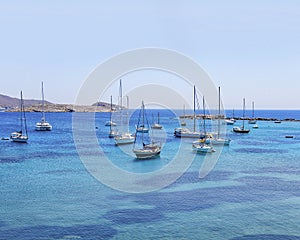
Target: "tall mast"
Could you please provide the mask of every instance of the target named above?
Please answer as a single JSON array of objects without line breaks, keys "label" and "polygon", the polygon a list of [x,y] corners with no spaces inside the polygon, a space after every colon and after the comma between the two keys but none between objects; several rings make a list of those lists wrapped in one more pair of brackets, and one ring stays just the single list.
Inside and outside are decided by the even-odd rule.
[{"label": "tall mast", "polygon": [[122,90],[122,82],[120,78],[119,92],[119,94],[120,100],[119,98],[120,102],[120,106],[119,106],[121,109],[122,111],[122,97],[123,99]]},{"label": "tall mast", "polygon": [[[127,102],[126,100],[127,103],[126,108],[127,106],[126,115],[126,122],[127,126],[129,127],[129,119],[128,121],[129,115],[129,97],[127,94],[126,98]],[[127,130],[128,132],[129,130],[129,128]]]},{"label": "tall mast", "polygon": [[217,135],[219,139],[220,135],[220,113],[221,115],[220,110],[220,85],[218,88],[219,92],[218,99],[218,135]]},{"label": "tall mast", "polygon": [[21,97],[20,102],[20,120],[21,118],[20,125],[21,123],[20,127],[21,134],[22,133],[23,127],[23,99],[22,92],[21,90],[20,97]]},{"label": "tall mast", "polygon": [[42,82],[42,121],[45,121],[45,117],[44,106],[44,97],[43,84],[43,80]]},{"label": "tall mast", "polygon": [[205,100],[203,95],[203,122],[204,132],[204,136],[206,136],[206,129],[205,120],[206,116],[205,109]]},{"label": "tall mast", "polygon": [[119,89],[119,108],[120,116],[120,120],[122,131],[124,131],[123,124],[124,126],[123,121],[123,117],[122,104],[123,106],[122,99],[123,98],[122,91],[122,81],[120,78]]},{"label": "tall mast", "polygon": [[112,125],[111,127],[112,123],[112,94],[110,97],[110,107],[111,105],[110,112],[110,125],[109,123],[110,127],[110,133],[112,129]]},{"label": "tall mast", "polygon": [[254,100],[252,103],[252,118],[254,118]]},{"label": "tall mast", "polygon": [[28,137],[27,128],[26,118],[24,104],[23,95],[22,97],[22,101],[23,109],[24,123],[26,136]]},{"label": "tall mast", "polygon": [[144,103],[142,100],[142,142],[144,145]]},{"label": "tall mast", "polygon": [[158,125],[160,121],[160,116],[158,111]]},{"label": "tall mast", "polygon": [[245,98],[243,98],[243,126],[242,124],[243,128],[244,130],[244,125],[245,111]]},{"label": "tall mast", "polygon": [[193,115],[194,121],[194,132],[196,132],[196,114],[195,110],[196,98],[196,88],[194,84],[194,101],[193,106],[194,110],[193,108],[194,113],[194,117]]}]

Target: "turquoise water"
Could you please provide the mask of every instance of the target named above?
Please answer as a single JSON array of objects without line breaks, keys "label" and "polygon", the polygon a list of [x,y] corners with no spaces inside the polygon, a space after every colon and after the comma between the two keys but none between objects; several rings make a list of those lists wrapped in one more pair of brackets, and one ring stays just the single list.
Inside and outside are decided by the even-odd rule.
[{"label": "turquoise water", "polygon": [[[0,141],[0,239],[185,239],[239,239],[243,240],[256,239],[300,239],[300,122],[284,122],[280,124],[258,121],[259,129],[252,129],[248,135],[240,135],[232,132],[228,125],[228,135],[232,140],[230,147],[224,147],[216,166],[205,178],[199,178],[199,172],[205,156],[197,155],[189,168],[176,182],[158,191],[136,194],[121,192],[110,188],[97,181],[85,168],[78,155],[74,144],[72,130],[72,113],[49,113],[46,118],[53,126],[53,132],[37,132],[33,131],[35,122],[41,118],[39,113],[28,113],[29,144],[19,144],[4,140]],[[109,118],[109,113],[96,113],[96,136],[105,153],[116,166],[127,171],[138,173],[152,172],[167,166],[176,154],[176,150],[180,143],[187,156],[193,155],[190,140],[182,140],[173,138],[173,129],[178,126],[178,121],[171,112],[162,111],[160,115],[166,138],[161,156],[150,161],[136,161],[133,156],[127,154],[113,144],[113,140],[107,137],[108,128],[103,126]],[[0,137],[6,137],[18,127],[18,113],[0,113]],[[299,111],[288,112],[277,111],[279,118],[297,118]],[[135,114],[130,121],[133,126],[137,119]],[[295,135],[294,139],[287,139],[284,135]],[[127,146],[125,152],[131,150],[131,146]],[[268,114],[269,110],[259,114]]]}]

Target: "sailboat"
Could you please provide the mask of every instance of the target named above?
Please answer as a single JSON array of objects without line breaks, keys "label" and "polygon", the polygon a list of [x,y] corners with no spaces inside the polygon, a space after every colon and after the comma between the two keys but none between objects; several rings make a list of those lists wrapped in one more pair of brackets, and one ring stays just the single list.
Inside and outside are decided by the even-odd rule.
[{"label": "sailboat", "polygon": [[[147,126],[146,125],[145,127],[144,117],[146,116],[143,116],[143,120],[141,124],[138,122],[138,125],[136,125],[136,132],[143,133],[147,133],[149,132],[149,128],[147,127],[149,124],[148,125],[148,121],[146,117],[147,123]],[[145,114],[144,111],[142,114],[146,115]],[[140,114],[141,116],[141,111]],[[139,118],[140,120],[140,115]]]},{"label": "sailboat", "polygon": [[[137,159],[147,159],[152,158],[159,155],[161,151],[161,144],[156,143],[152,142],[153,143],[147,144],[145,142],[145,135],[144,137],[145,132],[142,131],[142,147],[137,148],[136,149],[134,144],[133,152],[136,156]],[[142,125],[145,126],[145,108],[143,100],[142,102],[142,106],[139,117],[139,121],[140,121],[140,117],[142,117]],[[136,143],[137,135],[138,131],[136,131],[135,143]]]},{"label": "sailboat", "polygon": [[256,124],[256,119],[254,117],[254,100],[252,103],[252,117],[253,118],[249,119],[248,123],[251,124]]},{"label": "sailboat", "polygon": [[162,129],[162,125],[160,123],[160,118],[159,111],[157,117],[157,122],[152,124],[154,125],[151,126],[152,129]]},{"label": "sailboat", "polygon": [[194,141],[192,144],[192,148],[198,153],[211,153],[216,151],[214,149],[210,144],[209,142],[207,145],[206,140],[207,140],[206,137],[207,136],[206,131],[205,118],[206,120],[205,108],[205,104],[204,95],[203,98],[203,121],[204,137],[200,136],[198,141]]},{"label": "sailboat", "polygon": [[244,125],[245,111],[245,97],[243,100],[243,115],[242,126],[240,127],[234,127],[233,130],[234,132],[239,133],[249,133],[250,131],[250,129],[245,129]]},{"label": "sailboat", "polygon": [[[26,122],[26,118],[24,108],[23,95],[21,90],[20,108],[20,123],[21,123],[20,127],[20,131],[11,133],[10,138],[13,142],[26,143],[27,143],[28,139],[27,126]],[[25,129],[25,134],[24,132]]]},{"label": "sailboat", "polygon": [[193,131],[190,130],[186,128],[175,128],[174,133],[175,137],[184,138],[200,138],[198,137],[202,134],[201,133],[196,131],[196,96],[196,88],[194,85],[194,102],[193,106],[194,110],[193,121],[194,119]]},{"label": "sailboat", "polygon": [[[109,138],[113,138],[118,135],[118,131],[117,130],[112,128],[112,126],[116,126],[116,123],[115,125],[111,124],[109,125],[110,129],[109,134]],[[110,102],[110,108],[111,106],[110,111],[110,123],[112,123],[112,113],[113,109],[112,104],[112,97],[111,95]]]},{"label": "sailboat", "polygon": [[[119,132],[119,134],[114,137],[115,143],[115,145],[119,145],[130,144],[134,143],[135,139],[135,136],[132,134],[128,132]],[[123,110],[122,112],[123,107],[123,103],[122,82],[120,78],[119,93],[119,108],[121,124],[122,124],[123,118]],[[129,107],[128,98],[127,101],[127,110]]]},{"label": "sailboat", "polygon": [[230,119],[225,119],[225,123],[228,125],[234,125],[234,124],[236,121],[234,117],[234,110],[233,108],[232,114],[232,118]]},{"label": "sailboat", "polygon": [[36,123],[35,128],[36,131],[50,131],[52,130],[52,126],[47,122],[45,118],[44,103],[44,97],[43,82],[42,83],[42,116],[41,121]]},{"label": "sailboat", "polygon": [[185,111],[185,103],[183,106],[183,120],[181,122],[181,126],[186,126],[186,123],[184,119],[185,119],[185,114],[186,116]]},{"label": "sailboat", "polygon": [[[112,113],[113,109],[112,104],[112,97],[111,95],[110,108],[110,120],[105,123],[105,126],[109,126],[110,128],[110,133],[112,130],[112,128],[110,127],[115,126],[117,125],[116,123],[112,121]],[[109,134],[109,137],[114,137],[114,136]]]},{"label": "sailboat", "polygon": [[220,135],[220,129],[221,125],[220,120],[221,114],[220,107],[221,103],[220,92],[220,86],[218,89],[219,91],[218,98],[218,130],[217,135],[216,137],[208,138],[206,139],[205,143],[211,143],[213,145],[229,145],[231,141],[231,139],[222,138]]}]

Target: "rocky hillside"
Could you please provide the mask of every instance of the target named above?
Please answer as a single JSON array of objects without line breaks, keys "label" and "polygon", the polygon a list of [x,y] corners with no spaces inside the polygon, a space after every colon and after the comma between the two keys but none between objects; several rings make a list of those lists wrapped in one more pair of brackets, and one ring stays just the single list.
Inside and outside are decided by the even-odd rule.
[{"label": "rocky hillside", "polygon": [[[4,95],[0,94],[0,107],[5,108],[15,108],[20,106],[20,99],[16,98],[14,98]],[[29,106],[41,104],[41,100],[25,99],[24,102],[24,106]],[[45,104],[51,105],[53,103],[46,101],[45,100]]]},{"label": "rocky hillside", "polygon": [[[45,112],[75,112],[73,111],[80,112],[105,112],[110,111],[110,107],[111,108],[109,103],[102,102],[98,102],[94,104],[91,106],[75,106],[71,104],[56,104],[46,101],[45,102]],[[21,110],[19,108],[20,104],[20,99],[16,98],[14,98],[4,95],[0,94],[0,110],[4,111],[13,112],[17,112]],[[24,99],[24,101],[25,111],[30,112],[41,112],[42,110],[42,104],[41,100],[32,100]],[[113,105],[113,109],[117,108],[115,107],[117,106]]]}]

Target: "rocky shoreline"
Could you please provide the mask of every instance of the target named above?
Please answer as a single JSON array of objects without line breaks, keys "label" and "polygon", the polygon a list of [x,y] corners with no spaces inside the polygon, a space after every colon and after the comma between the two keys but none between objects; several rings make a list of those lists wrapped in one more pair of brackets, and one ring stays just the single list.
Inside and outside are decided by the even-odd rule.
[{"label": "rocky shoreline", "polygon": [[[283,121],[296,122],[300,122],[300,120],[299,119],[289,118],[282,119],[274,118],[264,118],[260,117],[252,118],[247,117],[243,120],[249,121],[247,120],[265,121]],[[183,119],[193,119],[193,115],[181,115],[180,118]],[[217,119],[217,116],[213,115],[207,115],[206,114],[205,119]],[[204,116],[201,114],[197,114],[196,117],[198,119],[203,119]],[[224,118],[224,116],[221,116],[221,119],[224,120],[229,120],[232,118]],[[244,119],[241,117],[236,117],[233,119],[238,120],[242,120]]]},{"label": "rocky shoreline", "polygon": [[[81,105],[63,104],[46,104],[44,108],[44,111],[47,112],[109,112],[111,108],[107,108],[106,106],[85,106]],[[42,105],[33,105],[31,106],[25,107],[25,112],[42,112]],[[10,108],[12,109],[8,109],[4,112],[18,112],[21,110],[18,108]]]}]

